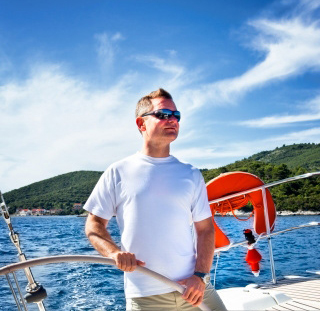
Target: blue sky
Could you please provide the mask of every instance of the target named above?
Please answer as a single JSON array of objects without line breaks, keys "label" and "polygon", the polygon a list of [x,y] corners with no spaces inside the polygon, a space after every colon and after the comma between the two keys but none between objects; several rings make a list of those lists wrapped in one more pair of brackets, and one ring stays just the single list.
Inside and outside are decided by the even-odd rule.
[{"label": "blue sky", "polygon": [[0,189],[4,192],[50,177],[76,170],[105,170],[109,164],[139,150],[143,141],[135,126],[134,111],[138,99],[159,87],[168,89],[182,114],[180,137],[172,144],[171,154],[200,168],[213,168],[228,164],[264,150],[270,150],[285,144],[308,142],[320,143],[320,0],[279,1],[245,0],[240,1],[184,0],[71,1],[2,1],[0,16]]}]

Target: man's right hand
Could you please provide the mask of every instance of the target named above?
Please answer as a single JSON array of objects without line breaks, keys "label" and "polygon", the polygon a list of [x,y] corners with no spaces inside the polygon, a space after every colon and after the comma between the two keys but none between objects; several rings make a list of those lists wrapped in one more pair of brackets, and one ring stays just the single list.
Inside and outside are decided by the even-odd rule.
[{"label": "man's right hand", "polygon": [[145,266],[145,262],[136,259],[135,254],[127,252],[118,251],[118,252],[111,253],[108,257],[112,258],[115,262],[117,267],[121,270],[127,272],[131,272],[135,270],[137,266]]}]

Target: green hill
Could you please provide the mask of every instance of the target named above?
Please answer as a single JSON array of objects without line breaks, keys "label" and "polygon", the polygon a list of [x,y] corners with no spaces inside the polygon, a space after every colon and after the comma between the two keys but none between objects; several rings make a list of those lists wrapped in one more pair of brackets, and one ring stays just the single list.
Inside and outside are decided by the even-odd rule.
[{"label": "green hill", "polygon": [[[94,171],[78,171],[61,175],[48,179],[5,193],[4,196],[7,203],[11,208],[9,212],[15,212],[16,208],[32,208],[61,209],[63,214],[68,214],[73,213],[72,209],[73,203],[85,203],[95,185],[102,173]],[[320,144],[298,144],[296,145],[286,146],[270,151],[264,151],[256,154],[247,159],[242,160],[216,169],[202,170],[202,173],[206,182],[216,177],[221,173],[232,171],[243,171],[251,173],[258,176],[266,183],[273,181],[278,180],[312,171],[320,170]],[[307,210],[320,211],[320,177],[314,177],[306,180],[302,180],[281,185],[271,189],[278,210],[286,210],[297,211],[298,209]]]},{"label": "green hill", "polygon": [[266,163],[279,164],[286,164],[290,168],[294,168],[299,166],[305,168],[309,171],[313,171],[320,170],[320,144],[296,144],[292,145],[286,146],[269,151],[263,151],[252,156],[247,159],[261,161]]},{"label": "green hill", "polygon": [[37,208],[39,207],[49,209],[62,209],[69,214],[74,203],[85,203],[95,185],[102,174],[102,172],[92,171],[78,171],[64,174],[38,182],[29,185],[6,193],[4,195],[7,204],[14,210],[17,208]]}]

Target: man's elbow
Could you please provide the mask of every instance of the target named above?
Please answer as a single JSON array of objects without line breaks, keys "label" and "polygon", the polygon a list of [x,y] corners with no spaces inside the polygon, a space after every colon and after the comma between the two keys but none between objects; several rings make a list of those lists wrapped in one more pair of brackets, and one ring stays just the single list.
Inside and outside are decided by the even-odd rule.
[{"label": "man's elbow", "polygon": [[90,213],[87,218],[85,226],[85,232],[86,236],[90,239],[90,237],[94,234],[96,234],[101,233],[101,232],[106,230],[106,228],[108,221],[92,214]]},{"label": "man's elbow", "polygon": [[208,224],[208,225],[204,227],[197,231],[198,240],[199,239],[204,239],[208,241],[212,241],[214,244],[215,238],[215,230],[213,224]]},{"label": "man's elbow", "polygon": [[203,230],[200,234],[202,236],[208,239],[210,239],[210,240],[215,238],[215,232],[214,228],[207,228]]},{"label": "man's elbow", "polygon": [[93,217],[93,216],[90,212],[89,214],[86,221],[85,226],[85,233],[88,239],[89,238],[92,233],[94,229],[95,224],[93,223],[95,223]]},{"label": "man's elbow", "polygon": [[87,238],[89,238],[91,231],[91,226],[88,221],[88,218],[85,224],[85,231],[84,229],[85,233],[86,237],[87,235]]},{"label": "man's elbow", "polygon": [[209,218],[196,224],[196,230],[198,235],[214,235],[215,230],[211,218]]}]

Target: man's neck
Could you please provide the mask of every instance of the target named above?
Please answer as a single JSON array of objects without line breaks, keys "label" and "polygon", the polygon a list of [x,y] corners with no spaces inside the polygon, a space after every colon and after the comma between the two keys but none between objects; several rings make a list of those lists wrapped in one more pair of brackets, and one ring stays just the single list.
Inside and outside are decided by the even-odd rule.
[{"label": "man's neck", "polygon": [[148,156],[157,158],[161,158],[168,157],[170,154],[170,145],[165,145],[167,146],[160,145],[144,144],[142,148],[141,153]]}]

